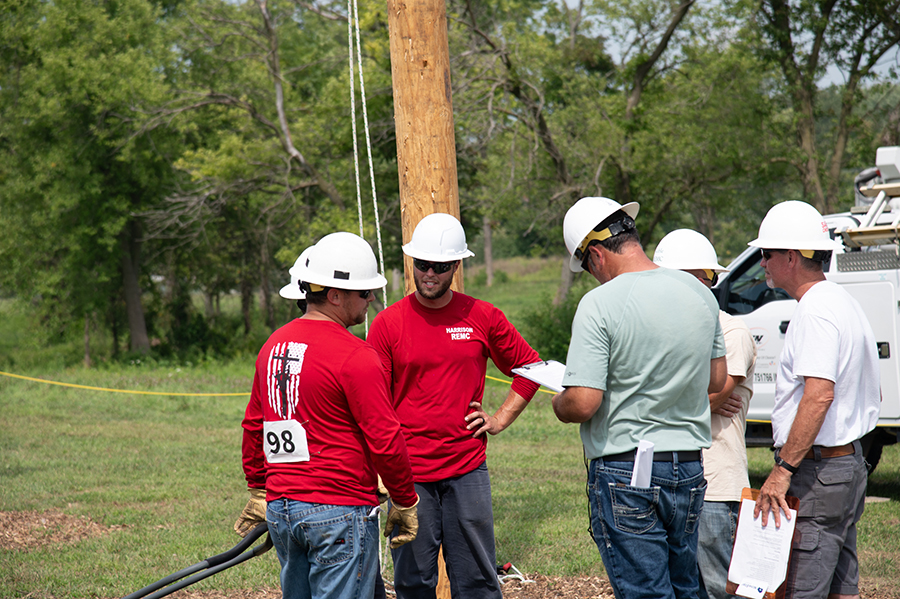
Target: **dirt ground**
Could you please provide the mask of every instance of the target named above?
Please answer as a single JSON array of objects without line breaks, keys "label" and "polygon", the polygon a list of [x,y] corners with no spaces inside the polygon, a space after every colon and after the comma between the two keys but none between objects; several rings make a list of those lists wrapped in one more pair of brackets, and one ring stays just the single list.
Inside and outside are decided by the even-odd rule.
[{"label": "dirt ground", "polygon": [[[62,546],[111,532],[122,526],[102,526],[89,518],[66,515],[57,509],[43,512],[0,512],[0,549],[25,551],[44,546]],[[599,577],[549,577],[536,574],[522,573],[528,582],[510,579],[503,585],[503,599],[613,599],[614,595],[607,579]],[[272,588],[225,592],[211,591],[198,592],[185,589],[170,595],[175,599],[281,599],[280,588]],[[886,590],[872,581],[862,580],[861,585],[861,597],[868,599],[900,599],[900,585],[893,585]],[[388,584],[388,597],[394,596]]]}]

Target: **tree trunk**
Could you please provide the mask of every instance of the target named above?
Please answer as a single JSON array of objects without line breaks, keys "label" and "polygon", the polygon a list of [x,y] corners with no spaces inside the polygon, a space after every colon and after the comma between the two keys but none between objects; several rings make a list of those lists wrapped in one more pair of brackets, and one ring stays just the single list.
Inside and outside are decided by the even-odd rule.
[{"label": "tree trunk", "polygon": [[116,307],[118,303],[118,298],[114,298],[112,302],[111,317],[112,344],[111,353],[113,357],[117,357],[119,353],[120,342],[119,337],[119,325],[116,311]]},{"label": "tree trunk", "polygon": [[121,263],[123,280],[123,286],[130,337],[130,350],[144,354],[148,353],[150,348],[141,296],[142,294],[138,280],[139,274],[140,232],[139,225],[134,221],[130,221],[121,235],[122,257]]},{"label": "tree trunk", "polygon": [[92,366],[92,362],[90,354],[90,321],[91,315],[87,313],[85,314],[84,337],[84,356],[83,363],[85,368],[89,368]]},{"label": "tree trunk", "polygon": [[488,216],[484,214],[483,219],[484,256],[486,278],[486,286],[491,287],[493,283],[494,273],[492,251],[492,229],[491,222]]},{"label": "tree trunk", "polygon": [[265,316],[265,321],[266,325],[269,330],[274,330],[275,326],[275,308],[272,301],[272,297],[270,279],[271,262],[269,258],[267,243],[264,241],[262,244],[260,257],[261,263],[261,279],[260,283],[261,291],[261,307]]},{"label": "tree trunk", "polygon": [[798,124],[798,133],[800,148],[805,159],[801,169],[803,176],[804,197],[818,209],[823,214],[827,213],[825,195],[819,171],[819,161],[816,149],[816,141],[814,107],[814,96],[809,93],[803,92],[800,101],[800,116]]},{"label": "tree trunk", "polygon": [[553,305],[556,306],[561,305],[566,299],[574,279],[575,272],[574,274],[569,267],[569,256],[564,257],[562,262],[561,279],[557,294],[553,301]]},{"label": "tree trunk", "polygon": [[241,310],[243,318],[245,335],[249,335],[252,325],[251,311],[252,307],[253,291],[249,277],[243,274],[241,278],[240,288],[241,294]]}]

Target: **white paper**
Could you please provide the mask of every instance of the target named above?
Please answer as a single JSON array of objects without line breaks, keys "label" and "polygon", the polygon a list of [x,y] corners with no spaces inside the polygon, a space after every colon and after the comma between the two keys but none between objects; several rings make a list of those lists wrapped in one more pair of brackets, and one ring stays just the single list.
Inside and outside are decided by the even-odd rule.
[{"label": "white paper", "polygon": [[513,373],[518,374],[542,385],[554,391],[559,392],[563,391],[562,383],[566,368],[566,365],[553,360],[548,360],[526,365],[512,370]]},{"label": "white paper", "polygon": [[[776,528],[773,513],[769,514],[767,526],[762,527],[762,514],[754,519],[753,514],[756,501],[744,499],[741,504],[739,519],[731,562],[728,573],[728,580],[740,585],[746,584],[747,592],[752,588],[764,588],[763,592],[776,589],[785,581],[791,545],[797,515],[796,510],[790,509],[790,521],[781,513],[781,528]],[[737,593],[747,597],[756,597],[756,595]]]},{"label": "white paper", "polygon": [[747,597],[750,599],[762,599],[767,589],[766,583],[764,582],[750,580],[746,580],[738,586],[735,594],[740,596]]},{"label": "white paper", "polygon": [[646,488],[650,486],[652,473],[654,450],[654,443],[646,440],[640,440],[636,452],[630,486],[635,487]]}]

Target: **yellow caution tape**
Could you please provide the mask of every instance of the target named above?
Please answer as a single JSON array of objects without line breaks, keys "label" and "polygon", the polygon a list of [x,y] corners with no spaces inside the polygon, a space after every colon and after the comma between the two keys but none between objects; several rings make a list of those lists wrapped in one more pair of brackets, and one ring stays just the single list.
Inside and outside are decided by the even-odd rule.
[{"label": "yellow caution tape", "polygon": [[[512,385],[511,381],[497,378],[486,375],[486,379],[489,379],[495,381],[501,382],[505,384]],[[556,391],[548,390],[542,387],[539,387],[538,391],[554,395],[556,395]]]},{"label": "yellow caution tape", "polygon": [[240,393],[190,393],[160,392],[113,389],[52,381],[24,376],[0,371],[0,375],[36,382],[66,387],[91,390],[118,393],[170,396],[249,396],[250,392]]},{"label": "yellow caution tape", "polygon": [[[158,392],[134,390],[125,390],[99,387],[82,385],[52,381],[19,375],[0,371],[0,375],[35,382],[66,387],[107,392],[149,395],[172,396],[250,396],[249,392],[239,393],[188,393],[166,392]],[[487,379],[511,385],[511,381],[497,378],[485,375]],[[539,387],[539,391],[550,394],[555,394],[555,392]]]}]

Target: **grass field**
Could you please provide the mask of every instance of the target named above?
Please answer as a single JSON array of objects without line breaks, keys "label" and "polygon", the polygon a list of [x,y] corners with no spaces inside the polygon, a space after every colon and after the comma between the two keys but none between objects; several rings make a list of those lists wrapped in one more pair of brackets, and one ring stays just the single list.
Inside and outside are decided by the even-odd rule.
[{"label": "grass field", "polygon": [[[238,539],[230,528],[247,499],[240,461],[241,420],[247,396],[191,397],[182,393],[240,393],[248,391],[252,375],[252,357],[230,362],[205,361],[194,365],[109,364],[93,369],[51,366],[43,368],[31,362],[19,374],[93,387],[151,391],[168,395],[105,392],[48,385],[0,376],[0,512],[60,510],[115,528],[103,535],[60,546],[45,545],[28,550],[0,549],[0,597],[60,598],[121,596],[234,545]],[[488,442],[499,562],[512,562],[523,572],[557,576],[584,576],[604,573],[597,550],[589,536],[584,468],[577,426],[557,423],[550,406],[550,394],[540,392],[514,426]],[[888,500],[868,505],[859,529],[862,576],[887,588],[900,588],[900,447],[890,446],[870,480],[869,495]],[[532,296],[551,298],[560,273],[558,261],[519,274],[509,273],[507,281],[487,291],[470,284],[468,289],[507,310],[515,323]],[[196,589],[241,589],[278,586],[278,566],[274,551],[194,585]],[[758,487],[771,467],[771,453],[764,449],[750,449],[752,483]],[[0,352],[16,351],[10,340],[25,336],[11,325],[10,315],[0,310]],[[488,381],[485,404],[497,407],[509,388],[501,382]]]}]

